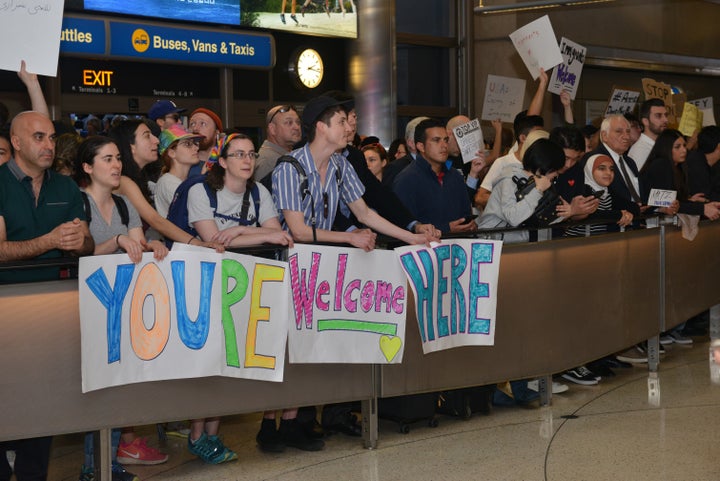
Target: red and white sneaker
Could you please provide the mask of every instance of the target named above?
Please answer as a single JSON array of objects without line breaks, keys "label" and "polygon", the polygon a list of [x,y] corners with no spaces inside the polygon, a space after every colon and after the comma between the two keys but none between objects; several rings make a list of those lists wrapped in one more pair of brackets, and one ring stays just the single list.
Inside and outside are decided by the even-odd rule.
[{"label": "red and white sneaker", "polygon": [[117,452],[117,460],[120,464],[149,465],[153,465],[165,463],[168,459],[168,455],[162,453],[156,449],[147,445],[147,439],[138,437],[131,443],[126,444],[121,441]]}]

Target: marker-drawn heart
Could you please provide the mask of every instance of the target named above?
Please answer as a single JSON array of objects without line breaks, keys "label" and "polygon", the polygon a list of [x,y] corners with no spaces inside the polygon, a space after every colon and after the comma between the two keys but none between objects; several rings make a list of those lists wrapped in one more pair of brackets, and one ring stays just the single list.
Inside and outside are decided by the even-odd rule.
[{"label": "marker-drawn heart", "polygon": [[568,183],[570,186],[574,186],[575,181],[574,179],[570,179],[569,181],[568,179]]},{"label": "marker-drawn heart", "polygon": [[390,362],[392,361],[400,350],[402,346],[402,340],[398,337],[392,337],[384,335],[380,337],[380,348],[387,361]]}]

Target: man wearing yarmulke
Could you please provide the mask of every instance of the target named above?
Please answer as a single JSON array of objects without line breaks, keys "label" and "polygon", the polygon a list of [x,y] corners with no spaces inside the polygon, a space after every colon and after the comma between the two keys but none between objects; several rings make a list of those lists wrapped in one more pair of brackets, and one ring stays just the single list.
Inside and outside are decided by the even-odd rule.
[{"label": "man wearing yarmulke", "polygon": [[205,108],[198,108],[191,113],[189,120],[189,130],[194,134],[202,135],[203,137],[200,142],[200,149],[198,153],[199,163],[191,168],[189,176],[197,175],[204,171],[203,166],[208,161],[212,149],[216,144],[220,136],[223,135],[223,126],[220,117],[214,112]]}]

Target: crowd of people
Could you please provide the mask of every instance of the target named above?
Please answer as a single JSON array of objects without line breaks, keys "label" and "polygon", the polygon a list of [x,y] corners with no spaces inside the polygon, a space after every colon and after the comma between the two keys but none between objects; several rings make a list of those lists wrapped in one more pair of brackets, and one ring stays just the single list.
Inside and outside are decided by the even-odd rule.
[{"label": "crowd of people", "polygon": [[[607,116],[598,129],[576,127],[568,95],[563,95],[564,123],[547,130],[541,113],[548,77],[542,71],[530,107],[516,116],[510,136],[500,121],[492,122],[492,135],[470,160],[463,157],[452,129],[471,120],[463,115],[444,121],[426,117],[413,118],[407,125],[404,138],[393,141],[386,150],[377,137],[359,135],[354,98],[336,90],[311,99],[300,112],[292,105],[272,105],[266,116],[265,139],[258,148],[250,137],[224,126],[217,113],[202,107],[189,113],[187,127],[180,121],[184,110],[169,100],[157,100],[144,119],[116,118],[80,139],[74,132],[57,136],[36,77],[22,69],[19,74],[30,94],[33,109],[14,116],[8,133],[0,135],[0,232],[0,261],[121,253],[138,263],[145,251],[162,260],[168,252],[166,242],[194,244],[220,250],[262,244],[292,246],[294,242],[343,243],[368,251],[375,249],[378,232],[408,244],[428,244],[449,236],[478,236],[511,242],[537,239],[537,228],[551,229],[554,236],[567,237],[646,227],[645,214],[693,216],[715,220],[720,216],[720,182],[716,165],[720,155],[720,127],[705,127],[691,139],[668,127],[667,112],[663,103],[649,98],[639,108],[640,135],[632,143],[632,120],[620,115]],[[318,425],[315,409],[288,407],[277,424],[275,411],[265,413],[256,439],[263,451],[278,452],[288,447],[312,451],[324,448],[323,431],[337,431],[359,436],[357,420],[345,406],[330,407]],[[0,442],[0,480],[11,479],[5,451],[16,452],[14,468],[18,481],[46,478],[51,438]],[[113,479],[128,481],[139,479],[122,464],[158,464],[169,458],[129,428],[113,431]],[[187,439],[189,451],[211,465],[238,459],[219,437],[220,419],[195,419],[172,430]],[[642,344],[616,356],[610,356],[559,374],[569,382],[592,386],[616,369],[647,360]],[[1,283],[55,279],[59,269],[0,273]],[[520,403],[536,398],[537,384],[520,381],[498,394]],[[676,200],[663,207],[647,206],[652,188],[676,191]],[[92,435],[88,436],[80,481],[94,480]],[[662,343],[691,343],[678,327],[662,335]],[[557,393],[568,388],[558,383],[553,388]]]}]

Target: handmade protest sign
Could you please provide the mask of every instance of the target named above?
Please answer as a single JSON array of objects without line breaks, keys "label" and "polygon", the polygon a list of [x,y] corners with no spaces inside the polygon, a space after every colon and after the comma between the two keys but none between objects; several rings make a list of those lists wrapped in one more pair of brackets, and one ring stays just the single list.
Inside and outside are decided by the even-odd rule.
[{"label": "handmade protest sign", "polygon": [[682,134],[689,137],[693,135],[703,127],[703,112],[692,103],[685,102],[681,117],[679,122],[678,129]]},{"label": "handmade protest sign", "polygon": [[542,67],[546,72],[564,61],[560,51],[549,17],[546,15],[524,26],[510,34],[510,38],[526,66],[534,79],[538,78]]},{"label": "handmade protest sign", "polygon": [[445,241],[432,247],[420,246],[408,246],[395,249],[414,294],[418,325],[424,353],[469,345],[486,346],[494,345],[499,267],[502,241],[482,240],[454,240]]},{"label": "handmade protest sign", "polygon": [[0,52],[0,70],[20,71],[21,61],[25,60],[28,72],[55,77],[57,73],[63,11],[64,4],[63,0],[25,0],[0,2],[0,42],[4,47]]},{"label": "handmade protest sign", "polygon": [[647,205],[651,206],[660,207],[667,207],[671,205],[676,199],[677,191],[672,190],[668,190],[658,189],[653,188],[650,192]]},{"label": "handmade protest sign", "polygon": [[512,78],[492,75],[488,75],[481,118],[484,120],[494,120],[499,119],[504,122],[513,122],[514,118],[523,108],[526,81],[522,79]]},{"label": "handmade protest sign", "polygon": [[607,106],[604,113],[604,117],[611,115],[623,115],[627,113],[631,113],[634,109],[637,102],[640,96],[640,92],[635,90],[623,88],[613,87]]},{"label": "handmade protest sign", "polygon": [[581,45],[563,37],[562,36],[559,48],[564,61],[557,65],[554,69],[548,85],[548,91],[559,95],[564,91],[568,91],[573,101],[576,96],[581,75],[585,60],[587,49]]},{"label": "handmade protest sign", "polygon": [[713,97],[707,97],[702,99],[692,100],[688,102],[696,106],[703,115],[702,118],[702,127],[708,126],[712,126],[716,125],[714,114],[714,108]]},{"label": "handmade protest sign", "polygon": [[287,328],[287,300],[286,263],[229,253],[221,254],[203,248],[203,250],[171,251],[163,261],[155,261],[151,253],[146,253],[139,264],[132,263],[126,254],[84,257],[80,259],[79,280],[83,392],[137,382],[212,376],[216,375],[282,382]]},{"label": "handmade protest sign", "polygon": [[290,363],[401,363],[405,342],[406,281],[393,251],[375,250],[368,252],[352,248],[296,244],[288,252],[290,280],[290,327],[288,339]]},{"label": "handmade protest sign", "polygon": [[453,129],[453,133],[460,149],[462,158],[464,163],[470,162],[476,157],[478,152],[482,149],[484,149],[484,141],[479,120],[477,118],[458,126]]}]

